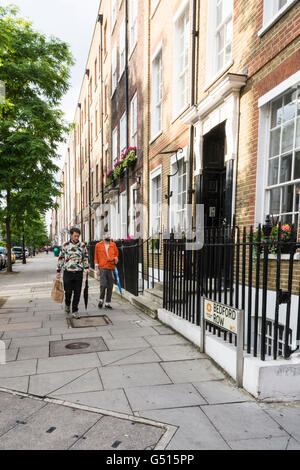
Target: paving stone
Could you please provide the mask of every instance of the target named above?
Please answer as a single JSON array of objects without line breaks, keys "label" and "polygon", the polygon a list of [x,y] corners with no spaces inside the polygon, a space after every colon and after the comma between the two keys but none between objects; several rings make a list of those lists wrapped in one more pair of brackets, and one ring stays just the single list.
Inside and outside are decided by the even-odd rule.
[{"label": "paving stone", "polygon": [[1,331],[6,331],[6,332],[10,331],[19,330],[31,330],[37,328],[41,328],[42,324],[41,322],[24,322],[20,323],[11,323],[4,325],[1,326]]},{"label": "paving stone", "polygon": [[50,320],[46,319],[48,320],[43,321],[43,327],[46,328],[64,328],[68,327],[66,319],[58,320]]},{"label": "paving stone", "polygon": [[[66,339],[83,338],[87,336],[85,329],[80,330],[78,329],[70,329],[71,333],[65,334],[62,335],[62,336],[64,340]],[[112,337],[108,330],[104,331],[103,330],[100,332],[88,332],[88,337],[92,338],[93,337],[99,337],[103,338],[106,343],[106,339],[112,339]]]},{"label": "paving stone", "polygon": [[31,375],[36,373],[36,368],[37,360],[35,359],[33,360],[28,360],[12,362],[2,365],[0,365],[0,377],[6,378],[7,377],[13,377]]},{"label": "paving stone", "polygon": [[98,353],[102,366],[113,365],[131,364],[148,363],[159,362],[160,358],[155,353],[152,349],[148,348],[149,349],[131,349],[111,351],[102,352]]},{"label": "paving stone", "polygon": [[104,341],[101,337],[87,337],[83,338],[69,339],[63,340],[50,342],[50,357],[65,356],[69,355],[82,354],[92,353],[93,352],[106,351],[107,347]]},{"label": "paving stone", "polygon": [[199,352],[195,346],[188,344],[178,344],[180,345],[161,346],[153,347],[154,351],[160,356],[163,361],[171,361],[182,360],[202,358],[208,357],[204,354]]},{"label": "paving stone", "polygon": [[191,384],[172,384],[168,385],[159,385],[144,387],[125,388],[125,392],[132,408],[135,411],[155,409],[161,409],[176,408],[186,406],[194,406],[207,403],[206,402],[195,389]]},{"label": "paving stone", "polygon": [[116,420],[116,418],[104,416],[92,429],[85,434],[85,439],[78,440],[71,449],[82,450],[92,449],[95,450],[113,450],[117,442],[117,450],[136,450],[153,449],[161,437],[165,433],[164,429],[126,420]]},{"label": "paving stone", "polygon": [[158,410],[144,411],[138,414],[141,416],[179,427],[166,450],[228,450],[230,449],[225,441],[199,407],[183,407],[185,408],[180,408],[164,410]]},{"label": "paving stone", "polygon": [[13,428],[17,425],[17,421],[25,420],[32,414],[45,406],[45,403],[37,400],[31,400],[27,398],[18,396],[13,397],[10,393],[0,392],[0,417],[1,415],[0,424],[0,450],[2,447],[2,441],[1,436],[12,428]]},{"label": "paving stone", "polygon": [[90,371],[85,369],[78,369],[80,370],[59,372],[40,374],[34,375],[30,377],[29,386],[29,393],[39,396],[45,396],[54,393],[60,389],[65,386],[72,386],[72,383]]},{"label": "paving stone", "polygon": [[155,364],[146,364],[114,366],[110,366],[99,368],[99,372],[105,389],[114,389],[119,388],[141,386],[172,383],[159,364]]},{"label": "paving stone", "polygon": [[36,412],[30,417],[26,419],[25,424],[19,424],[12,430],[3,435],[0,440],[0,449],[21,450],[45,450],[43,449],[54,450],[67,449],[78,440],[79,435],[80,436],[97,422],[101,418],[98,414],[62,406],[58,407],[52,404],[48,404]]},{"label": "paving stone", "polygon": [[254,401],[253,397],[242,389],[236,387],[227,381],[224,380],[222,381],[195,382],[193,384],[199,392],[205,399],[209,404],[215,404],[237,402]]},{"label": "paving stone", "polygon": [[55,395],[58,399],[74,403],[95,407],[100,409],[129,414],[132,414],[132,410],[130,408],[126,397],[123,390],[110,390],[108,391],[99,391],[80,393],[65,394]]},{"label": "paving stone", "polygon": [[[108,347],[109,350],[114,350],[131,349],[133,345],[133,343],[132,338],[126,338],[112,339],[112,336],[111,339],[105,338],[105,342]],[[144,338],[138,337],[134,339],[134,346],[137,348],[145,348],[149,347],[149,345]]]},{"label": "paving stone", "polygon": [[86,353],[88,354],[68,356],[52,357],[45,359],[39,359],[37,373],[39,374],[43,373],[64,371],[73,370],[86,369],[101,366],[97,353]]},{"label": "paving stone", "polygon": [[23,347],[36,347],[46,345],[48,345],[50,340],[51,341],[60,340],[62,336],[58,335],[55,335],[51,336],[44,336],[30,337],[24,338],[10,339],[11,342],[10,346],[11,348],[18,347],[22,348]]},{"label": "paving stone", "polygon": [[9,324],[13,324],[30,323],[37,322],[38,320],[39,324],[41,320],[40,319],[35,317],[31,314],[29,317],[27,313],[27,316],[21,317],[22,318],[18,317],[10,316],[9,323]]},{"label": "paving stone", "polygon": [[26,337],[45,336],[49,336],[50,334],[50,328],[38,328],[36,329],[27,329],[12,331],[8,331],[4,333],[4,339],[11,338],[22,338]]},{"label": "paving stone", "polygon": [[147,336],[143,338],[154,347],[165,346],[180,344],[190,344],[188,340],[179,335],[175,334],[169,334],[165,335]]},{"label": "paving stone", "polygon": [[281,403],[267,404],[262,404],[261,406],[268,414],[271,417],[299,442],[300,442],[300,405],[299,401],[294,403],[289,403],[285,404]]},{"label": "paving stone", "polygon": [[205,413],[211,421],[227,441],[256,438],[275,437],[285,437],[289,435],[277,424],[255,403],[233,403],[231,404],[224,404],[207,406],[202,408]]},{"label": "paving stone", "polygon": [[44,358],[49,357],[49,345],[39,345],[41,346],[24,347],[20,348],[17,360],[31,359],[36,358]]},{"label": "paving stone", "polygon": [[166,335],[175,334],[175,332],[170,328],[166,326],[155,326],[154,328],[158,333],[162,335]]},{"label": "paving stone", "polygon": [[217,380],[225,378],[224,374],[215,367],[210,360],[206,359],[197,359],[193,360],[179,361],[171,362],[167,362],[161,363],[162,368],[163,368],[174,383],[193,383],[199,381]]},{"label": "paving stone", "polygon": [[21,377],[7,378],[0,378],[0,388],[5,388],[9,390],[12,390],[27,393],[29,381],[29,376],[22,377],[21,375]]},{"label": "paving stone", "polygon": [[291,438],[289,441],[288,445],[287,446],[287,450],[300,450],[300,442],[295,440],[296,439]]},{"label": "paving stone", "polygon": [[61,387],[51,394],[51,396],[55,396],[63,394],[68,394],[81,393],[86,392],[99,391],[103,390],[103,388],[97,368],[89,371],[85,372],[77,378],[73,380],[69,383]]},{"label": "paving stone", "polygon": [[[19,349],[17,348],[14,349],[10,348],[5,351],[5,358],[6,362],[12,362],[17,360],[17,356],[18,356]],[[28,358],[23,358],[26,359]]]},{"label": "paving stone", "polygon": [[268,438],[248,439],[232,441],[228,441],[229,446],[234,450],[286,450],[289,439],[288,437],[270,437],[272,438],[266,437]]},{"label": "paving stone", "polygon": [[110,327],[108,326],[110,332],[114,339],[115,338],[132,337],[132,338],[136,337],[140,337],[152,335],[155,335],[155,330],[151,327],[147,327],[141,328],[133,326],[132,328],[128,329],[121,328],[117,327]]}]

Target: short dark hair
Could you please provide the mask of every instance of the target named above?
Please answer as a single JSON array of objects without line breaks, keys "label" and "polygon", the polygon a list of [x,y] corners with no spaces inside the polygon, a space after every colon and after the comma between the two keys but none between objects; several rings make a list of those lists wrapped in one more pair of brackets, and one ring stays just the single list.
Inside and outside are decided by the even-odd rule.
[{"label": "short dark hair", "polygon": [[70,235],[71,235],[75,232],[79,234],[80,236],[81,232],[80,229],[76,227],[72,227],[70,230]]}]

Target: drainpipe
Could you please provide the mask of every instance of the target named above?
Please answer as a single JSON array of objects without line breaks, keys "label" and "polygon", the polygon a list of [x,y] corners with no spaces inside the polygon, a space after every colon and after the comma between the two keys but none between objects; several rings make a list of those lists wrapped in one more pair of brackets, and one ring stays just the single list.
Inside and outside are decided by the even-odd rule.
[{"label": "drainpipe", "polygon": [[75,215],[76,221],[75,219],[75,224],[77,224],[77,181],[76,166],[77,162],[76,155],[76,125],[74,128],[74,163],[75,161],[74,166],[75,173],[74,171],[75,182],[74,180],[75,188]]},{"label": "drainpipe", "polygon": [[83,236],[83,210],[82,191],[82,141],[82,137],[81,130],[82,126],[81,115],[81,103],[78,103],[79,113],[80,118],[79,119],[79,139],[80,153],[79,151],[80,159],[80,218],[81,232],[81,236]]},{"label": "drainpipe", "polygon": [[88,216],[89,224],[89,244],[91,241],[91,172],[90,151],[90,104],[89,83],[89,76],[90,72],[89,69],[86,69],[87,82],[88,90],[88,161],[89,181],[88,187],[89,189],[89,218]]},{"label": "drainpipe", "polygon": [[100,28],[100,83],[101,89],[100,93],[101,111],[101,153],[102,157],[101,162],[101,196],[102,208],[101,213],[103,216],[104,198],[104,142],[103,138],[104,132],[104,111],[103,113],[104,105],[103,88],[104,84],[103,77],[103,14],[98,14],[98,20]]},{"label": "drainpipe", "polygon": [[[126,148],[130,147],[129,146],[129,118],[128,120],[129,114],[129,95],[128,72],[128,0],[125,0],[125,93],[126,115]],[[129,217],[129,170],[130,169],[126,168],[126,187],[127,209],[127,214],[126,233],[128,237]]]},{"label": "drainpipe", "polygon": [[[198,0],[192,0],[192,39],[191,62],[191,68],[190,91],[190,105],[191,107],[195,105],[195,86],[196,80],[195,81],[196,66],[196,39],[199,35],[199,31],[196,30],[197,24],[197,14]],[[188,184],[188,188],[187,203],[192,205],[193,193],[194,193],[193,186],[193,172],[194,150],[194,126],[190,124],[189,135],[189,165]]]}]

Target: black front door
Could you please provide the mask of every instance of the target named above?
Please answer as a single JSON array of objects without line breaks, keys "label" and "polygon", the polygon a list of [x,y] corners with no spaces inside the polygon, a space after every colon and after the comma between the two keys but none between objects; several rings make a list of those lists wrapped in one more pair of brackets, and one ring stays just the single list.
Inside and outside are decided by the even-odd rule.
[{"label": "black front door", "polygon": [[206,227],[219,226],[223,223],[226,215],[225,210],[226,178],[226,168],[224,162],[225,138],[225,124],[223,123],[215,128],[206,135],[205,134],[203,145],[203,166],[202,189],[202,195],[201,200],[204,205],[205,223]]}]

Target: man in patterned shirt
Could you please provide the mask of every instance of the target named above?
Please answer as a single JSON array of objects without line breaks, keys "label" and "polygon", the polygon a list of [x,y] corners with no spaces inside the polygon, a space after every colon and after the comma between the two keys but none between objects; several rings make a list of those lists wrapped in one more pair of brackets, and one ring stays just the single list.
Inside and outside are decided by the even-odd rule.
[{"label": "man in patterned shirt", "polygon": [[83,278],[83,271],[89,275],[89,271],[88,252],[85,244],[79,241],[80,233],[80,228],[73,227],[70,231],[70,240],[63,245],[58,261],[57,272],[56,278],[61,279],[61,270],[64,269],[63,278],[65,294],[65,311],[68,315],[70,313],[70,309],[72,293],[74,292],[72,306],[72,316],[75,318],[80,318],[78,311],[78,306],[80,298]]}]

